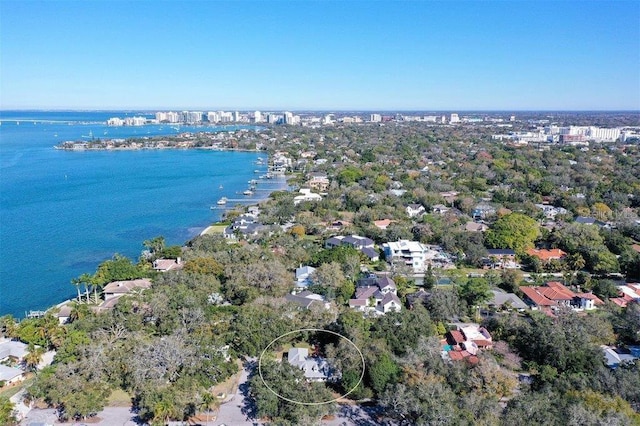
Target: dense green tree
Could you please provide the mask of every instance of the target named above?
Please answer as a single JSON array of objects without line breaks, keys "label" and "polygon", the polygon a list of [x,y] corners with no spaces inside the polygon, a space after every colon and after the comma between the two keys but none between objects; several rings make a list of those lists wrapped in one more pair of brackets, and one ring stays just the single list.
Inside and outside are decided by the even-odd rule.
[{"label": "dense green tree", "polygon": [[468,278],[459,288],[460,297],[465,300],[468,306],[477,306],[488,300],[491,296],[490,288],[489,284],[485,278]]},{"label": "dense green tree", "polygon": [[534,242],[540,234],[539,225],[535,220],[521,213],[513,213],[504,216],[497,220],[486,234],[485,241],[490,247],[497,248],[506,248],[515,250],[518,253],[523,253],[526,249],[534,246]]}]

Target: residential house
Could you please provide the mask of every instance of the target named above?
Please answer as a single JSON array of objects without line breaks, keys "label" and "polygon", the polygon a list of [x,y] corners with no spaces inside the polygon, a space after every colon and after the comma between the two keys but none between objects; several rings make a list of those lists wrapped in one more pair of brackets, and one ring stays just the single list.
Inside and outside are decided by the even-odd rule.
[{"label": "residential house", "polygon": [[315,272],[316,268],[309,266],[302,266],[298,268],[297,267],[295,272],[296,282],[296,288],[300,288],[303,289],[308,287],[311,283],[311,275]]},{"label": "residential house", "polygon": [[525,301],[530,305],[531,309],[537,310],[538,309],[542,310],[557,309],[561,307],[570,308],[576,310],[588,310],[595,309],[597,306],[605,303],[592,293],[575,293],[559,282],[549,282],[544,286],[523,286],[519,288],[525,294]]},{"label": "residential house", "polygon": [[379,260],[379,254],[375,247],[374,241],[368,238],[356,235],[349,236],[335,236],[328,239],[325,243],[325,248],[333,248],[341,246],[347,246],[355,248],[364,254],[371,261],[375,261]]},{"label": "residential house", "polygon": [[311,189],[305,188],[301,188],[299,191],[300,195],[294,197],[293,202],[294,200],[294,205],[298,205],[302,202],[311,201],[318,201],[322,200],[322,196],[319,194],[311,192]]},{"label": "residential house", "polygon": [[631,302],[635,301],[640,303],[640,284],[636,283],[636,284],[629,283],[627,284],[618,286],[619,296],[616,298],[610,298],[609,300],[619,306],[624,308]]},{"label": "residential house", "polygon": [[121,281],[116,281],[109,283],[104,287],[103,291],[105,302],[115,298],[118,298],[123,295],[134,291],[135,290],[142,290],[150,288],[152,284],[149,279],[143,278],[145,279],[140,279]]},{"label": "residential house", "polygon": [[640,347],[636,346],[629,347],[629,351],[624,351],[617,347],[613,346],[602,345],[601,348],[603,350],[604,360],[605,364],[610,368],[613,369],[617,368],[620,364],[627,363],[632,363],[636,361],[634,360],[640,359]]},{"label": "residential house", "polygon": [[516,262],[515,255],[515,251],[510,249],[487,249],[487,257],[483,259],[483,268],[494,268],[509,269],[518,268],[521,266]]},{"label": "residential house", "polygon": [[561,207],[556,207],[551,205],[545,204],[534,204],[537,208],[541,209],[544,215],[547,219],[554,220],[558,214],[563,214],[561,215],[567,214],[567,210]]},{"label": "residential house", "polygon": [[575,218],[575,222],[580,224],[589,225],[596,225],[600,227],[604,227],[607,223],[603,222],[591,217],[582,216],[578,216]]},{"label": "residential house", "polygon": [[0,383],[4,383],[4,386],[6,386],[14,384],[24,380],[25,376],[25,372],[20,368],[12,367],[0,364]]},{"label": "residential house", "polygon": [[455,191],[447,191],[445,192],[440,192],[440,196],[444,198],[447,203],[452,204],[456,200],[459,193]]},{"label": "residential house", "polygon": [[225,228],[223,232],[223,236],[228,239],[236,239],[238,235],[245,238],[259,235],[259,233],[268,228],[258,221],[258,215],[246,213],[235,218],[230,225]]},{"label": "residential house", "polygon": [[290,302],[294,303],[300,307],[305,309],[309,309],[313,306],[317,306],[326,309],[328,309],[330,305],[321,295],[313,293],[307,290],[297,293],[292,293],[285,296],[285,299]]},{"label": "residential house", "polygon": [[317,176],[313,176],[307,183],[310,188],[318,192],[323,193],[327,191],[330,184],[329,178],[325,175],[321,176],[319,175]]},{"label": "residential house", "polygon": [[442,204],[437,204],[432,207],[432,212],[435,214],[443,215],[449,211],[451,209],[450,208]]},{"label": "residential house", "polygon": [[498,289],[492,289],[492,298],[487,302],[488,306],[493,307],[500,309],[507,306],[511,308],[519,310],[525,310],[528,306],[518,296],[513,293],[508,293],[502,290]]},{"label": "residential house", "polygon": [[489,228],[486,224],[478,222],[474,222],[470,221],[465,224],[465,231],[470,232],[486,232]]},{"label": "residential house", "polygon": [[529,249],[525,252],[530,256],[538,258],[543,264],[551,261],[552,260],[559,260],[565,257],[567,253],[561,250],[562,249]]},{"label": "residential house", "polygon": [[158,259],[154,260],[153,265],[153,269],[160,272],[166,272],[171,270],[175,270],[182,269],[184,265],[180,257],[176,259]]},{"label": "residential house", "polygon": [[406,208],[407,215],[411,218],[421,216],[426,213],[426,209],[420,204],[409,204]]},{"label": "residential house", "polygon": [[350,226],[351,226],[351,222],[346,221],[342,220],[338,220],[332,222],[326,226],[326,230],[335,232],[340,231]]},{"label": "residential house", "polygon": [[395,282],[387,276],[379,277],[371,275],[359,281],[355,296],[348,301],[350,307],[362,312],[377,315],[383,315],[392,311],[400,311],[402,308],[401,303],[397,295],[397,288]]},{"label": "residential house", "polygon": [[305,378],[309,381],[325,381],[331,378],[332,374],[331,368],[325,358],[315,357],[310,357],[308,348],[298,348],[294,347],[288,350],[287,361],[292,365],[303,371]]},{"label": "residential house", "polygon": [[0,342],[0,362],[4,361],[9,360],[13,361],[20,364],[28,353],[28,346],[20,341],[15,341],[7,339],[2,339]]},{"label": "residential house", "polygon": [[493,206],[483,203],[479,203],[481,204],[476,205],[472,211],[472,218],[475,220],[484,220],[496,214],[496,210]]},{"label": "residential house", "polygon": [[380,220],[376,220],[373,222],[376,227],[383,230],[386,230],[391,223],[393,221],[389,219],[382,219]]},{"label": "residential house", "polygon": [[428,266],[448,268],[454,266],[450,256],[446,254],[440,246],[422,244],[420,242],[404,240],[400,240],[396,242],[387,242],[382,245],[387,262],[392,263],[396,262],[401,263],[412,268],[414,272],[419,274],[425,272]]},{"label": "residential house", "polygon": [[445,334],[447,346],[444,347],[443,354],[443,358],[453,361],[466,360],[472,363],[478,363],[477,355],[480,350],[492,349],[492,337],[488,331],[483,327],[481,327],[477,324],[459,324],[456,330],[451,330]]}]

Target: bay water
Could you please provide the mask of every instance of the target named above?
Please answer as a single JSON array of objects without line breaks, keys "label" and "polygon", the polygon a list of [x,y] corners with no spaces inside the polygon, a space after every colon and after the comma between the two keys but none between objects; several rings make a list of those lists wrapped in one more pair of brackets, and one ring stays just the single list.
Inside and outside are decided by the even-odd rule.
[{"label": "bay water", "polygon": [[[267,186],[262,185],[251,200],[241,194],[251,179],[257,179],[256,168],[263,174],[266,166],[256,165],[257,158],[266,159],[266,153],[204,150],[69,151],[53,149],[53,145],[68,140],[81,140],[88,137],[117,138],[174,134],[191,131],[234,131],[236,127],[198,127],[159,125],[132,127],[106,127],[106,118],[133,114],[125,112],[90,112],[0,111],[0,316],[6,314],[23,317],[26,311],[44,309],[73,296],[76,292],[70,281],[84,272],[93,273],[99,263],[118,253],[136,260],[143,249],[142,241],[161,235],[171,244],[181,244],[200,233],[205,227],[220,219],[224,210],[217,208],[216,201],[223,196],[232,200],[228,204],[255,202],[268,196]],[[283,183],[268,182],[273,190],[283,188]]]}]

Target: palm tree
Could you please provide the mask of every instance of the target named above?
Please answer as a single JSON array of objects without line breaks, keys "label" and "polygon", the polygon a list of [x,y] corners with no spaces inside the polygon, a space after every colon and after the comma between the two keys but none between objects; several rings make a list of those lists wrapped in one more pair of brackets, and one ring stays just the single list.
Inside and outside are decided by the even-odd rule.
[{"label": "palm tree", "polygon": [[41,361],[45,351],[42,347],[37,347],[31,342],[28,347],[28,352],[24,358],[24,363],[28,370],[35,372],[39,363]]},{"label": "palm tree", "polygon": [[162,424],[166,424],[168,420],[174,416],[175,412],[175,408],[173,404],[169,401],[165,399],[162,399],[155,404],[153,409],[154,417],[153,419],[154,423],[159,422]]},{"label": "palm tree", "polygon": [[78,296],[76,300],[81,301],[81,299],[80,286],[81,282],[79,277],[75,278],[74,277],[71,281],[72,285],[73,285],[76,287]]}]

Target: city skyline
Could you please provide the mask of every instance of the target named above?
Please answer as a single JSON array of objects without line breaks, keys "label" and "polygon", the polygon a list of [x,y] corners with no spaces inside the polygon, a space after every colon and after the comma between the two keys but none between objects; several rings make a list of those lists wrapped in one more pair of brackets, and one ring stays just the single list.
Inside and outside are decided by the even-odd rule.
[{"label": "city skyline", "polygon": [[60,109],[141,110],[202,109],[322,111],[487,111],[640,110],[640,3],[632,1],[546,2],[278,2],[105,2],[48,2],[3,0],[0,4],[0,34],[3,41],[0,51],[0,109]]}]

